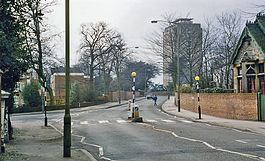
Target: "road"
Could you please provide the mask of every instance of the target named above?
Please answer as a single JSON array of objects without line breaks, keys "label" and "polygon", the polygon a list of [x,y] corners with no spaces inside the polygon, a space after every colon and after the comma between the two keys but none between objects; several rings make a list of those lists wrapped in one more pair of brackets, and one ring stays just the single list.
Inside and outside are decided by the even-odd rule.
[{"label": "road", "polygon": [[[202,161],[238,161],[265,160],[265,140],[263,135],[231,129],[223,127],[209,125],[209,124],[193,122],[186,119],[168,115],[164,113],[158,108],[153,106],[152,100],[145,100],[137,101],[140,107],[140,115],[144,118],[144,123],[133,123],[127,119],[128,117],[127,105],[118,106],[113,108],[105,109],[95,109],[79,111],[74,110],[71,112],[72,118],[72,144],[73,148],[82,148],[92,152],[92,154],[101,160],[140,161],[173,161],[177,160],[184,161],[191,161],[195,160]],[[62,132],[63,122],[63,111],[48,112],[49,124]],[[43,119],[43,115],[37,114],[31,114],[23,115],[19,114],[12,117],[12,121],[38,121]],[[165,97],[158,97],[158,106],[167,98]]]}]

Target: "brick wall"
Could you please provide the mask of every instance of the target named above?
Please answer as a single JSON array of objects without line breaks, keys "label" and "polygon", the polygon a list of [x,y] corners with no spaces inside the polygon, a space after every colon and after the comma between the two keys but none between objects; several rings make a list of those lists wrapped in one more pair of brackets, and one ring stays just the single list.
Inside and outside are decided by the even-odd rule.
[{"label": "brick wall", "polygon": [[[201,105],[202,114],[205,114],[220,117],[232,119],[252,120],[256,120],[258,119],[257,114],[257,94],[247,93],[200,93],[200,107]],[[197,106],[198,108],[197,99],[197,95],[196,93],[192,94],[185,93],[181,93],[181,108],[182,108],[195,112],[197,112]]]},{"label": "brick wall", "polygon": [[[121,100],[127,100],[132,99],[132,92],[130,91],[121,91]],[[109,95],[109,100],[112,101],[118,101],[119,93],[117,92],[110,92]],[[139,97],[140,95],[140,94],[137,90],[135,93],[135,97]]]}]

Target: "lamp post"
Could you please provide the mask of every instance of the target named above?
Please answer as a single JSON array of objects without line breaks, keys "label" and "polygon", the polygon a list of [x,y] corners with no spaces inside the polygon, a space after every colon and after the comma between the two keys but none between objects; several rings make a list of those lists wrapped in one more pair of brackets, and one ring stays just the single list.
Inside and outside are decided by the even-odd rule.
[{"label": "lamp post", "polygon": [[70,89],[70,48],[70,21],[69,14],[70,10],[69,1],[71,0],[66,0],[65,3],[65,37],[66,35],[65,42],[65,58],[66,62],[65,69],[65,106],[64,125],[64,133],[63,152],[63,157],[71,157],[71,122],[70,107],[69,103]]},{"label": "lamp post", "polygon": [[[180,112],[180,66],[179,62],[180,62],[179,58],[180,42],[181,26],[178,31],[177,29],[177,51],[175,48],[176,44],[175,46],[176,40],[174,35],[171,31],[171,28],[170,30],[172,46],[172,52],[173,54],[171,55],[176,55],[177,60],[177,102],[178,112]],[[177,20],[176,22],[160,20],[152,20],[151,23],[165,22],[169,24],[170,27],[172,24],[175,25],[177,24]],[[176,54],[175,53],[176,51]],[[174,85],[175,87],[175,84]]]}]

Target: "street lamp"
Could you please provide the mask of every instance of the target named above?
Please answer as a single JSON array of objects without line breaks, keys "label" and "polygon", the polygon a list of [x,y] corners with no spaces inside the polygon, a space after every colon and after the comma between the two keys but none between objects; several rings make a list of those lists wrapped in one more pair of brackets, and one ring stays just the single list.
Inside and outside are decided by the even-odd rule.
[{"label": "street lamp", "polygon": [[[173,35],[176,35],[172,33],[171,30],[170,30],[172,46],[172,52],[173,54],[171,55],[175,55],[177,56],[177,100],[178,112],[180,112],[180,66],[179,61],[180,63],[179,57],[180,43],[180,39],[181,29],[180,27],[178,31],[177,29],[177,43],[178,47],[177,45],[177,50],[175,50],[175,45],[174,43],[176,42],[175,40],[175,36]],[[151,23],[165,22],[169,24],[169,26],[174,25],[176,25],[178,21],[172,21],[156,20],[152,20]],[[176,54],[175,53],[176,51]],[[175,87],[175,84],[174,85]]]},{"label": "street lamp", "polygon": [[66,0],[65,3],[65,37],[66,35],[65,42],[65,58],[66,62],[65,69],[65,106],[64,125],[64,133],[63,152],[63,157],[71,157],[71,123],[70,106],[69,102],[70,90],[70,21],[69,14],[70,10],[69,1],[71,0]]}]

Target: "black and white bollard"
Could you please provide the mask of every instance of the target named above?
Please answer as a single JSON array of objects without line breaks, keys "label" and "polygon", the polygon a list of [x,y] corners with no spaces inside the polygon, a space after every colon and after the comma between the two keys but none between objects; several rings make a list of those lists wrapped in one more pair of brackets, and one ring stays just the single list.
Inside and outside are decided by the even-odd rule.
[{"label": "black and white bollard", "polygon": [[44,88],[44,112],[45,116],[44,121],[45,123],[44,124],[47,128],[47,120],[48,122],[47,117],[47,108],[46,110],[47,106],[47,99],[46,92],[47,86],[46,79],[45,77]]},{"label": "black and white bollard", "polygon": [[138,107],[135,103],[135,91],[136,89],[135,84],[136,72],[132,72],[131,74],[133,83],[132,90],[132,118],[133,120],[131,121],[136,122],[143,122],[142,117],[139,116],[139,105]]},{"label": "black and white bollard", "polygon": [[198,76],[195,77],[196,83],[196,88],[197,94],[198,108],[199,119],[201,119],[201,110],[200,103],[199,90],[199,83],[200,77]]}]

